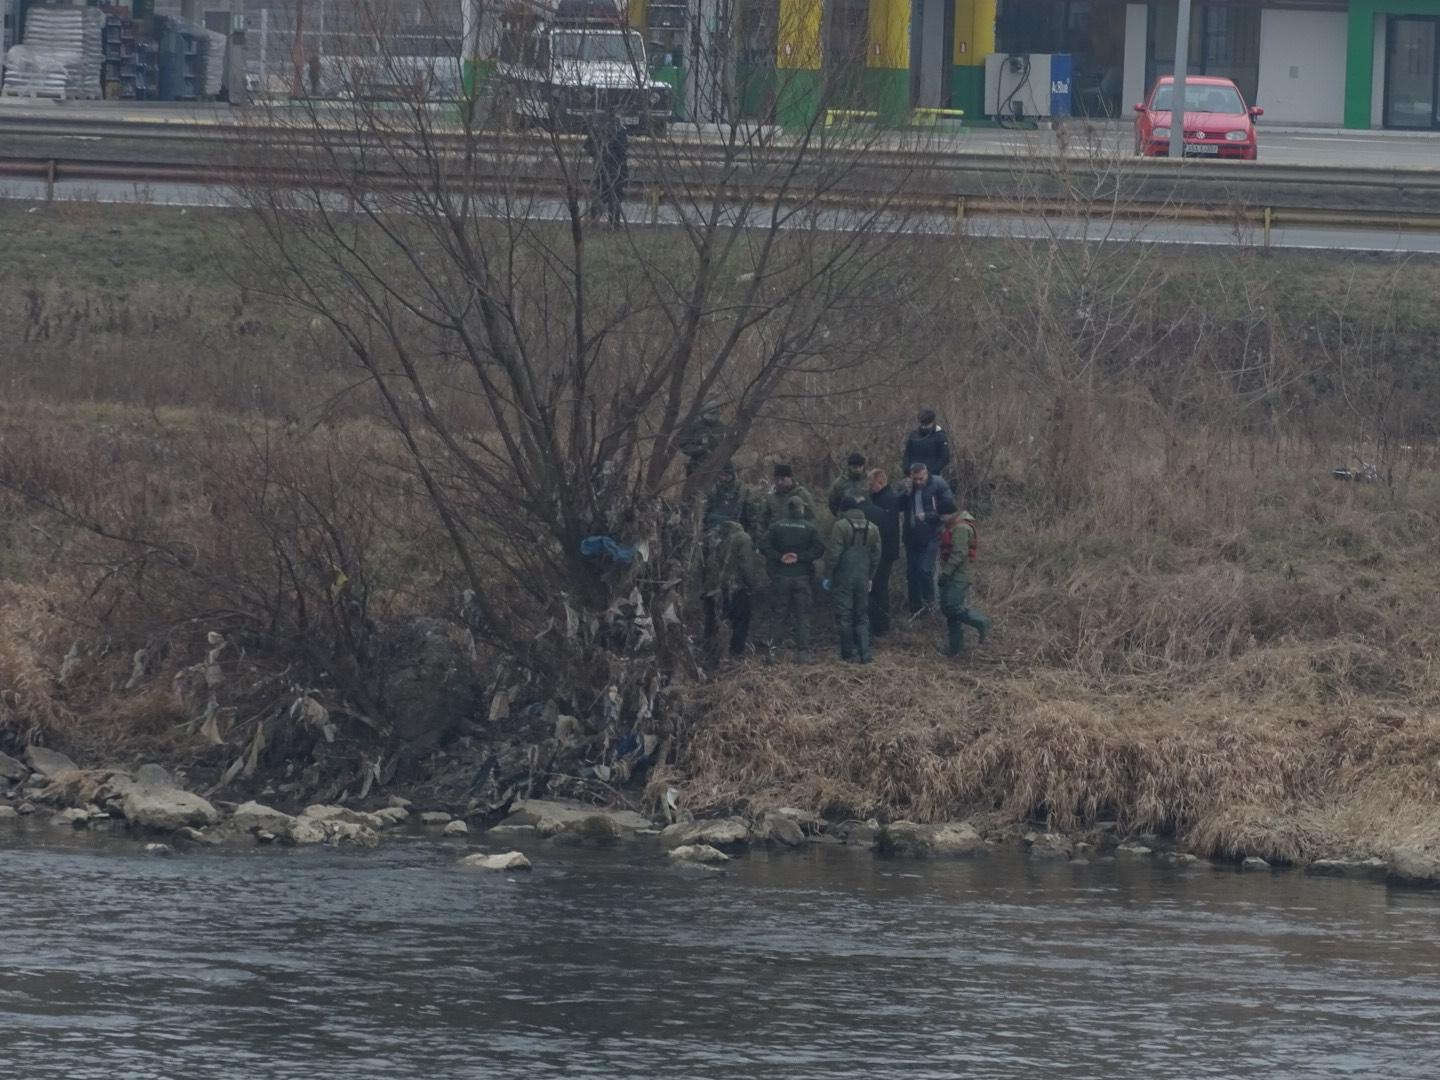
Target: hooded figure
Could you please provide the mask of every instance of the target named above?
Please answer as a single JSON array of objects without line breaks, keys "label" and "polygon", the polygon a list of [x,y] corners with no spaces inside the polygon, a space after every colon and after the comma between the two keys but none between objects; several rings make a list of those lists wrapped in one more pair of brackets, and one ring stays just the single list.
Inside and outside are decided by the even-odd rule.
[{"label": "hooded figure", "polygon": [[770,643],[773,648],[783,643],[788,633],[802,654],[808,652],[811,640],[813,612],[813,563],[825,553],[825,547],[813,522],[806,517],[806,505],[800,497],[792,494],[784,506],[784,518],[771,524],[764,536],[761,547],[766,558],[769,577]]}]

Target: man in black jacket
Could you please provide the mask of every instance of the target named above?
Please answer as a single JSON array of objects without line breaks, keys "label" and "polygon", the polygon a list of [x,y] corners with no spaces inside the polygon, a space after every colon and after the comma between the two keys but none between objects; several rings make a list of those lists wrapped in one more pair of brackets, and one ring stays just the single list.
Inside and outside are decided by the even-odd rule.
[{"label": "man in black jacket", "polygon": [[931,475],[923,462],[911,466],[903,497],[904,533],[907,564],[907,594],[912,617],[936,603],[936,571],[942,519],[956,509],[953,495],[947,483],[939,476]]},{"label": "man in black jacket", "polygon": [[918,417],[919,427],[907,437],[902,454],[902,469],[908,474],[915,463],[924,464],[931,476],[939,478],[943,476],[951,461],[951,450],[947,433],[936,423],[936,412],[932,409],[926,408],[920,412]]},{"label": "man in black jacket", "polygon": [[890,573],[899,556],[901,495],[889,485],[888,476],[883,470],[875,469],[868,474],[869,495],[864,508],[865,514],[879,529],[881,544],[880,559],[871,583],[869,598],[870,628],[872,637],[881,637],[890,629]]}]

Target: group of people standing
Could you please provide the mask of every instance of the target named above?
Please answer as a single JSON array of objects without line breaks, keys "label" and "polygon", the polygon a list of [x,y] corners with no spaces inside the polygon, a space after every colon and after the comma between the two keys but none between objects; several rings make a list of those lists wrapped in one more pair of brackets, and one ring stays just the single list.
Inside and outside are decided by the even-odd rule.
[{"label": "group of people standing", "polygon": [[826,502],[834,523],[822,535],[814,499],[785,463],[774,465],[771,488],[759,499],[748,498],[733,466],[727,464],[705,503],[704,603],[706,639],[717,637],[722,621],[730,623],[729,652],[736,657],[745,654],[757,592],[766,587],[769,619],[767,643],[773,650],[791,641],[802,658],[810,656],[815,600],[816,563],[821,563],[819,588],[832,596],[842,660],[869,664],[875,640],[891,630],[890,576],[904,549],[908,608],[912,618],[938,606],[947,624],[944,654],[957,659],[965,654],[965,627],[973,628],[982,644],[989,633],[989,620],[968,606],[970,565],[978,556],[978,534],[974,518],[960,508],[943,474],[951,461],[949,441],[931,409],[920,412],[918,428],[906,438],[902,455],[903,479],[893,484],[884,469],[870,468],[862,452],[851,452],[844,473],[832,483]]}]

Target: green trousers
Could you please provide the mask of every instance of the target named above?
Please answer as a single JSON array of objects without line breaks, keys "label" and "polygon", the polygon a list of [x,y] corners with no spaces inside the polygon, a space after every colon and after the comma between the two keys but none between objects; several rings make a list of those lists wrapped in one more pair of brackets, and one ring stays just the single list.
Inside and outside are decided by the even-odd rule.
[{"label": "green trousers", "polygon": [[769,589],[770,643],[772,647],[783,645],[788,634],[798,649],[808,649],[811,643],[814,601],[811,576],[772,576]]},{"label": "green trousers", "polygon": [[969,626],[976,630],[979,641],[983,643],[990,629],[990,619],[967,607],[969,583],[953,578],[940,580],[940,608],[946,622],[947,630],[946,655],[959,656],[965,652],[964,627]]},{"label": "green trousers", "polygon": [[870,616],[869,609],[869,582],[863,574],[835,578],[832,584],[832,594],[837,620],[841,658],[845,660],[856,659],[867,662],[871,659]]}]

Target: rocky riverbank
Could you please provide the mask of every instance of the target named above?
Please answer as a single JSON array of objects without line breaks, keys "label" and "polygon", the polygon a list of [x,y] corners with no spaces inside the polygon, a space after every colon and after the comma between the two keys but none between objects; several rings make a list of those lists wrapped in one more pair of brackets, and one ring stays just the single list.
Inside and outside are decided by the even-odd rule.
[{"label": "rocky riverbank", "polygon": [[[1081,865],[1110,860],[1152,860],[1181,865],[1203,861],[1157,834],[1128,834],[1111,821],[1068,834],[974,820],[930,824],[900,820],[830,821],[803,809],[784,807],[749,818],[736,816],[702,820],[655,821],[633,810],[540,799],[522,800],[498,823],[472,822],[447,810],[426,807],[399,796],[376,797],[357,807],[315,803],[289,812],[252,800],[239,804],[205,798],[185,788],[182,780],[155,763],[132,770],[83,768],[64,754],[32,745],[20,759],[0,754],[0,828],[92,830],[144,840],[147,853],[162,855],[205,848],[324,845],[361,850],[378,846],[384,837],[425,836],[454,841],[460,868],[509,872],[528,869],[550,846],[600,848],[647,842],[672,862],[713,871],[752,846],[799,852],[817,846],[841,846],[885,858],[933,859],[982,858],[994,850],[1020,848],[1033,860]],[[1304,867],[1311,874],[1365,877],[1400,884],[1440,886],[1440,856],[1421,848],[1397,847],[1385,857],[1321,858]],[[1271,862],[1252,856],[1213,863],[1245,870],[1271,870]]]}]

